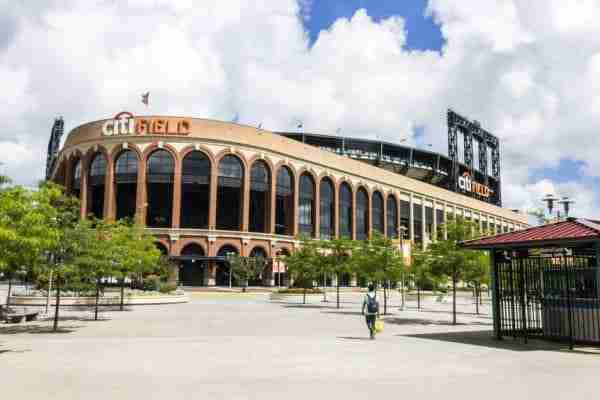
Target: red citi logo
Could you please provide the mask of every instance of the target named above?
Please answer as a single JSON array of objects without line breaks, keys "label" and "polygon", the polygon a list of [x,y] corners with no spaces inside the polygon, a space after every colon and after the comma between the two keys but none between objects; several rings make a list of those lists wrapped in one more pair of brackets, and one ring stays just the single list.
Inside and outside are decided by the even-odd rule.
[{"label": "red citi logo", "polygon": [[474,193],[483,197],[489,198],[492,192],[490,188],[480,183],[473,181],[473,180],[469,172],[465,172],[462,176],[458,178],[458,185],[460,189],[466,192]]}]

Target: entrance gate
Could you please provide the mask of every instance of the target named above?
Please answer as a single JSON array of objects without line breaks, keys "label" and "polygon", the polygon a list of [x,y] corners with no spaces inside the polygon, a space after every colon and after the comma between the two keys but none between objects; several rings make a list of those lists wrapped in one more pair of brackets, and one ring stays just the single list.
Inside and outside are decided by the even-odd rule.
[{"label": "entrance gate", "polygon": [[495,260],[495,319],[496,333],[499,338],[503,336],[523,337],[525,341],[530,337],[534,337],[569,342],[571,346],[575,344],[600,344],[600,302],[598,281],[600,277],[594,256],[514,257],[510,259]]}]

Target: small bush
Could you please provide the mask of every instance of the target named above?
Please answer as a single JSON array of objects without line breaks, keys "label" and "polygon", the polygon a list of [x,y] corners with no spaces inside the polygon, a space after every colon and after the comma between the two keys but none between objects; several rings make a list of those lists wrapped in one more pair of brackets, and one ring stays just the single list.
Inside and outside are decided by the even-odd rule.
[{"label": "small bush", "polygon": [[156,275],[149,275],[143,279],[143,290],[150,291],[154,291],[159,290],[161,284],[160,279],[160,277]]},{"label": "small bush", "polygon": [[[281,289],[277,291],[277,293],[282,294],[296,294],[300,295],[304,294],[305,289],[301,288],[284,288],[286,289]],[[306,294],[323,294],[322,290],[315,288],[311,289],[306,289]]]},{"label": "small bush", "polygon": [[177,286],[175,284],[169,283],[164,283],[159,285],[159,292],[165,294],[173,292],[177,289]]}]

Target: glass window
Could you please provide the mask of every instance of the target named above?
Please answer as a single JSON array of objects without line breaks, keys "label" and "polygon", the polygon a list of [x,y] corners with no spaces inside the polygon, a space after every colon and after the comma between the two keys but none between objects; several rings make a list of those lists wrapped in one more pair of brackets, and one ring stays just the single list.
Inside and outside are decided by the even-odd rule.
[{"label": "glass window", "polygon": [[126,150],[121,153],[118,157],[115,164],[115,179],[117,183],[128,183],[137,181],[138,163],[138,159],[135,153],[130,150]]},{"label": "glass window", "polygon": [[393,195],[389,195],[387,199],[387,236],[390,238],[398,238],[398,228],[397,207],[397,203],[396,199]]},{"label": "glass window", "polygon": [[356,224],[356,232],[357,240],[366,240],[368,237],[368,196],[364,188],[359,188],[357,195],[356,218],[355,216]]},{"label": "glass window", "polygon": [[383,198],[380,192],[376,191],[373,195],[372,204],[372,212],[373,226],[373,230],[378,232],[382,234],[384,233],[384,215]]},{"label": "glass window", "polygon": [[276,215],[275,230],[277,234],[287,235],[291,235],[293,234],[294,196],[294,189],[291,171],[290,171],[288,167],[282,166],[277,173],[276,190]]},{"label": "glass window", "polygon": [[320,238],[327,239],[332,238],[334,226],[334,212],[333,183],[327,178],[321,179],[320,188]]},{"label": "glass window", "polygon": [[310,236],[314,235],[313,223],[314,219],[314,182],[311,176],[307,174],[303,174],[300,179],[299,208],[299,229],[301,234],[305,234]]},{"label": "glass window", "polygon": [[192,151],[185,156],[182,163],[182,182],[185,184],[189,183],[196,184],[203,184],[207,185],[209,184],[211,168],[209,159],[200,151]]},{"label": "glass window", "polygon": [[411,235],[410,216],[410,202],[408,201],[401,200],[401,226],[401,230],[403,234],[403,239],[410,239]]},{"label": "glass window", "polygon": [[173,158],[169,152],[165,150],[158,150],[153,152],[148,159],[147,168],[148,182],[154,182],[158,183],[163,182],[173,182],[174,166],[174,162]]},{"label": "glass window", "polygon": [[347,238],[352,238],[352,195],[352,191],[349,185],[345,182],[341,184],[340,189],[339,214],[340,213],[339,219],[340,229],[340,236]]}]

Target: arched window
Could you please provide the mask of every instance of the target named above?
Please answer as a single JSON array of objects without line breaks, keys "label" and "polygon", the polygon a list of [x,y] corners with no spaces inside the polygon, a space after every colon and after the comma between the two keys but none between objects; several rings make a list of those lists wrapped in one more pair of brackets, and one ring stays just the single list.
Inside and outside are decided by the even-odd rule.
[{"label": "arched window", "polygon": [[320,237],[324,239],[330,239],[334,233],[334,191],[333,184],[329,178],[323,178],[320,183],[320,230]]},{"label": "arched window", "polygon": [[299,232],[308,236],[314,236],[314,223],[315,209],[314,205],[315,195],[315,186],[313,178],[307,173],[303,173],[300,178],[299,209]]},{"label": "arched window", "polygon": [[353,206],[352,191],[349,185],[345,182],[340,185],[339,213],[339,221],[340,237],[352,238],[352,232],[353,228],[352,221],[352,208]]},{"label": "arched window", "polygon": [[250,253],[250,258],[261,259],[264,265],[264,270],[260,271],[258,275],[253,277],[248,283],[251,286],[260,286],[267,283],[267,281],[271,281],[273,275],[271,265],[268,259],[267,253],[263,247],[257,246],[252,249]]},{"label": "arched window", "polygon": [[384,235],[384,207],[383,198],[380,192],[376,191],[373,193],[372,204],[372,221],[373,226],[372,229]]},{"label": "arched window", "polygon": [[279,169],[277,176],[276,189],[276,224],[275,228],[277,234],[288,235],[293,235],[294,195],[294,185],[292,175],[290,170],[288,167],[284,166]]},{"label": "arched window", "polygon": [[103,217],[105,186],[106,170],[106,159],[103,154],[97,153],[93,158],[90,166],[88,184],[89,193],[88,202],[88,212],[93,216],[100,219]]},{"label": "arched window", "polygon": [[244,175],[243,166],[239,158],[232,155],[227,155],[221,159],[218,169],[217,215],[217,229],[241,231],[242,215],[242,209],[243,179]]},{"label": "arched window", "polygon": [[182,180],[181,203],[181,222],[180,226],[183,228],[208,228],[208,220],[210,197],[210,183],[211,167],[209,159],[201,151],[192,151],[185,156],[182,162]]},{"label": "arched window", "polygon": [[368,195],[364,188],[361,187],[357,192],[357,200],[355,220],[356,220],[356,236],[357,240],[366,240],[368,237],[368,229],[369,225],[368,216],[368,212],[369,208]]},{"label": "arched window", "polygon": [[264,161],[258,160],[252,164],[250,179],[250,199],[249,222],[249,230],[253,232],[261,232],[265,233],[270,231],[270,206],[271,180],[268,166]]},{"label": "arched window", "polygon": [[179,269],[179,284],[187,286],[200,286],[204,285],[205,268],[206,268],[205,262],[200,259],[205,256],[205,252],[201,246],[195,243],[191,243],[184,247],[184,248],[181,252],[181,265]]},{"label": "arched window", "polygon": [[393,239],[398,238],[398,224],[397,203],[396,199],[393,195],[389,195],[387,199],[387,237]]},{"label": "arched window", "polygon": [[81,160],[77,159],[75,163],[73,168],[72,183],[72,195],[76,197],[76,198],[80,198],[81,184]]},{"label": "arched window", "polygon": [[146,222],[148,227],[170,227],[172,222],[173,180],[174,182],[174,159],[168,151],[164,150],[155,150],[149,157],[147,163],[147,220]]},{"label": "arched window", "polygon": [[126,150],[119,154],[115,162],[115,172],[114,181],[115,187],[116,219],[133,218],[136,212],[137,184],[138,164],[138,158],[134,151]]}]

